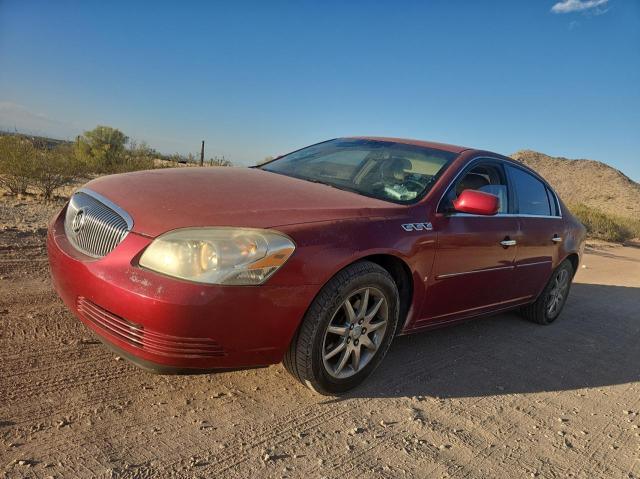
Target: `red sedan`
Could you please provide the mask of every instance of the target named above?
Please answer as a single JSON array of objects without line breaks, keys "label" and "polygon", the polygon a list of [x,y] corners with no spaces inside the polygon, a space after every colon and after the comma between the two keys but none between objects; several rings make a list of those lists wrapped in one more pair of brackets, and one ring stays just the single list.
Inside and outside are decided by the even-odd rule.
[{"label": "red sedan", "polygon": [[443,144],[384,138],[340,138],[313,145],[254,168],[187,168],[152,170],[97,178],[75,193],[50,226],[48,236],[49,259],[55,287],[67,306],[109,346],[138,365],[162,373],[192,372],[264,366],[283,361],[287,369],[304,384],[323,394],[336,394],[356,386],[381,363],[394,337],[518,307],[524,316],[542,325],[554,322],[563,308],[583,249],[585,230],[541,177],[521,164],[496,153]]}]

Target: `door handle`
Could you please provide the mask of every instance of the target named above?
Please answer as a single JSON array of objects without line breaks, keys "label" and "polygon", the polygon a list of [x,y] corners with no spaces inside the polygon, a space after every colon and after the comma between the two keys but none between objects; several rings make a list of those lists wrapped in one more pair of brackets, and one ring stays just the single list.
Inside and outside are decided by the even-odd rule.
[{"label": "door handle", "polygon": [[559,243],[563,241],[562,237],[561,237],[556,234],[554,234],[553,238],[552,236],[552,241],[555,243]]},{"label": "door handle", "polygon": [[500,242],[500,243],[503,247],[507,247],[516,245],[517,244],[516,240],[512,240],[508,238],[510,237],[506,237],[505,239]]}]

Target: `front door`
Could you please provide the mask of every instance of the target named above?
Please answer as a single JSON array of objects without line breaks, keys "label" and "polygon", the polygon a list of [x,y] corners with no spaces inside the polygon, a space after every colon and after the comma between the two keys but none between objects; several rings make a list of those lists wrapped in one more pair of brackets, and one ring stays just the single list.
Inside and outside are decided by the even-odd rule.
[{"label": "front door", "polygon": [[[513,242],[518,230],[517,218],[509,214],[509,191],[503,166],[498,162],[486,161],[475,161],[448,190],[432,223],[437,236],[437,248],[431,275],[427,282],[427,291],[420,318],[416,323],[417,327],[432,323],[445,322],[471,316],[507,305],[513,299],[511,286],[517,247]],[[457,213],[452,210],[452,201],[465,189],[473,189],[497,195],[500,200],[500,212],[493,216],[486,216]]]}]

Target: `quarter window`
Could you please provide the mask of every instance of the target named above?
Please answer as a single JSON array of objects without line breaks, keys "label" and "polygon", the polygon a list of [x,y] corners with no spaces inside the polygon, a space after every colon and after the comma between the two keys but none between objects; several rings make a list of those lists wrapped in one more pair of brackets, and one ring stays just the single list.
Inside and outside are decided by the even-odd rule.
[{"label": "quarter window", "polygon": [[547,216],[552,215],[546,186],[539,180],[525,171],[515,167],[507,166],[512,183],[514,187],[518,212],[520,214]]}]

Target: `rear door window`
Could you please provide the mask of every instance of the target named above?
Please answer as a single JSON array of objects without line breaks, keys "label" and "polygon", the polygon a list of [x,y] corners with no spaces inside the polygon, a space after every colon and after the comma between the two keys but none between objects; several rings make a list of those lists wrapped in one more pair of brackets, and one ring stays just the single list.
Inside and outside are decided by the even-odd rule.
[{"label": "rear door window", "polygon": [[515,192],[517,213],[521,214],[541,216],[550,216],[552,215],[547,188],[544,183],[522,169],[510,166],[506,166]]}]

